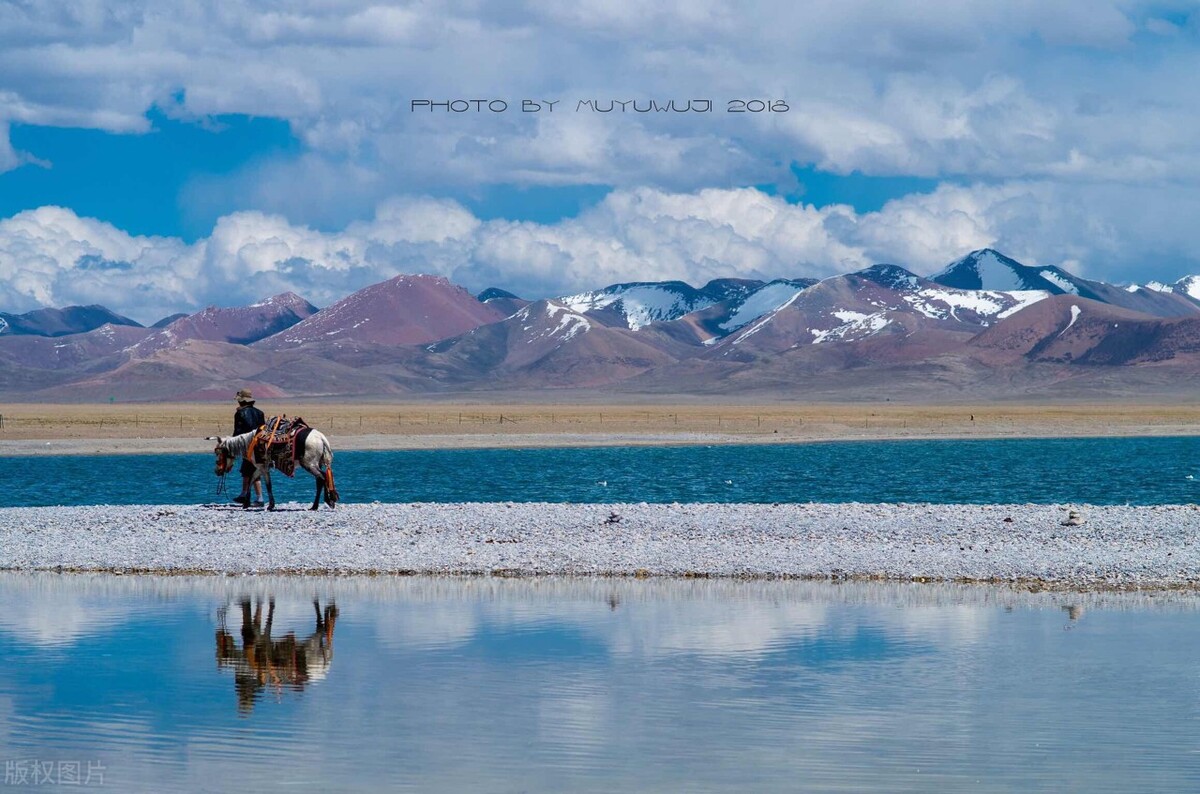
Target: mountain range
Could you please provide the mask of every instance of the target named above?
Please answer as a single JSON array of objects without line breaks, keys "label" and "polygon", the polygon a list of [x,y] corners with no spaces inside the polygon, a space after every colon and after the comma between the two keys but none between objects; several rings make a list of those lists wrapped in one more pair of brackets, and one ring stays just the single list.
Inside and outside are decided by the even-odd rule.
[{"label": "mountain range", "polygon": [[698,288],[679,281],[626,283],[550,299],[529,300],[495,287],[475,295],[441,277],[405,274],[368,286],[321,310],[290,292],[245,307],[217,308],[166,318],[148,329],[101,306],[44,309],[20,315],[0,313],[0,399],[19,401],[164,400],[226,399],[239,387],[251,387],[263,397],[370,399],[498,393],[517,395],[711,395],[725,398],[921,400],[1119,399],[1190,396],[1200,377],[1200,277],[1190,276],[1172,284],[1117,286],[1077,277],[1063,268],[1026,266],[992,249],[973,252],[927,278],[890,263],[823,279],[716,279]]}]

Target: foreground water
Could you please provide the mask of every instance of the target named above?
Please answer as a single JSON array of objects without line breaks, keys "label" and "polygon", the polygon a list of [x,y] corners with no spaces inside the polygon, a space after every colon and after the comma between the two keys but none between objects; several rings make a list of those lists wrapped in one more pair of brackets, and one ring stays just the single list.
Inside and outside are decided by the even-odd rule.
[{"label": "foreground water", "polygon": [[[886,441],[743,446],[335,452],[335,470],[342,499],[353,502],[549,501],[554,502],[853,502],[1175,504],[1195,502],[1200,489],[1200,468],[1200,438],[1148,438]],[[0,506],[196,503],[216,499],[212,454],[0,458],[4,478]],[[302,471],[294,481],[276,474],[277,496],[287,500],[312,499],[313,480]]]},{"label": "foreground water", "polygon": [[336,790],[495,791],[931,791],[1182,791],[1200,788],[1200,686],[1197,682],[1196,596],[1132,594],[1023,594],[986,588],[858,583],[593,580],[429,579],[145,578],[0,574],[0,752],[8,786],[64,784],[64,775],[120,791]]}]

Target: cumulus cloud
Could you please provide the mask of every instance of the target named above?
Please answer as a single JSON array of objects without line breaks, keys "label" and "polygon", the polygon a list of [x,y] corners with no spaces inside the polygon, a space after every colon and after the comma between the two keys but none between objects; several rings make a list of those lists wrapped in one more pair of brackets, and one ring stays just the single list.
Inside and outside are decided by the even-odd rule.
[{"label": "cumulus cloud", "polygon": [[[684,191],[786,180],[791,161],[833,171],[997,179],[1046,178],[1119,182],[1192,178],[1200,174],[1200,140],[1190,133],[1200,109],[1190,78],[1200,64],[1190,28],[1156,17],[1157,3],[1132,0],[1015,0],[1001,4],[929,0],[819,0],[802,4],[763,0],[733,8],[716,2],[583,2],[567,7],[541,0],[394,5],[365,0],[277,3],[228,2],[47,0],[40,3],[0,3],[0,121],[94,127],[120,133],[145,132],[149,107],[185,119],[233,112],[286,119],[308,148],[302,157],[264,164],[209,184],[202,193],[246,197],[249,206],[304,221],[332,203],[371,204],[396,191],[444,193],[481,184],[602,184]],[[789,113],[728,115],[720,101],[713,115],[575,113],[577,99],[681,99],[786,99]],[[556,114],[410,113],[410,99],[458,97],[560,99]],[[0,134],[0,169],[15,164]]]},{"label": "cumulus cloud", "polygon": [[847,205],[797,205],[754,189],[708,189],[685,193],[645,188],[612,191],[601,203],[575,217],[550,224],[479,219],[454,200],[399,196],[379,203],[371,219],[351,223],[338,231],[320,231],[268,213],[245,211],[220,217],[210,235],[191,244],[175,238],[136,236],[60,207],[41,207],[0,221],[0,310],[23,311],[42,306],[100,303],[146,323],[177,311],[194,311],[206,305],[242,305],[285,290],[293,290],[319,305],[327,305],[352,291],[401,273],[435,273],[474,290],[496,285],[536,299],[625,281],[678,279],[699,285],[715,277],[823,277],[889,261],[926,274],[971,250],[992,245],[1030,264],[1062,264],[1081,275],[1112,280],[1171,280],[1200,271],[1200,260],[1189,231],[1200,208],[1200,188],[1173,189],[1167,213],[1152,200],[1162,190],[1147,186],[1086,186],[1034,180],[999,184],[949,185],[889,202],[878,212],[860,213]]}]

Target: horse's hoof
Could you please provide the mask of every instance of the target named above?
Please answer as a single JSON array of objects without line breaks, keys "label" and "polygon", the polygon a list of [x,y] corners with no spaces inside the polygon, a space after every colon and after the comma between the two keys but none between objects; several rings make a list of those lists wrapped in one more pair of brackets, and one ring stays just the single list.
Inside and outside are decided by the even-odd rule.
[{"label": "horse's hoof", "polygon": [[250,503],[250,498],[247,496],[237,496],[232,501],[233,503],[242,505],[244,507],[248,507]]},{"label": "horse's hoof", "polygon": [[271,504],[267,506],[267,510],[270,511],[275,511],[276,509],[275,504]]},{"label": "horse's hoof", "polygon": [[316,511],[319,509],[318,506],[314,505],[309,508],[310,511]]}]

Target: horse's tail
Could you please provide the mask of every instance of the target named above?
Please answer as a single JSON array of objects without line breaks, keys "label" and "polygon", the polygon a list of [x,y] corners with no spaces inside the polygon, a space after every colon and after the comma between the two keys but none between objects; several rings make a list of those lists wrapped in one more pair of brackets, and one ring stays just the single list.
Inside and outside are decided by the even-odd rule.
[{"label": "horse's tail", "polygon": [[333,455],[332,451],[327,439],[322,435],[322,447],[319,458],[319,467],[323,469],[331,467]]},{"label": "horse's tail", "polygon": [[325,474],[326,500],[329,504],[335,504],[340,498],[335,486],[334,477],[332,466],[333,453],[327,439],[322,434],[322,448],[319,461],[320,468],[324,469]]}]

